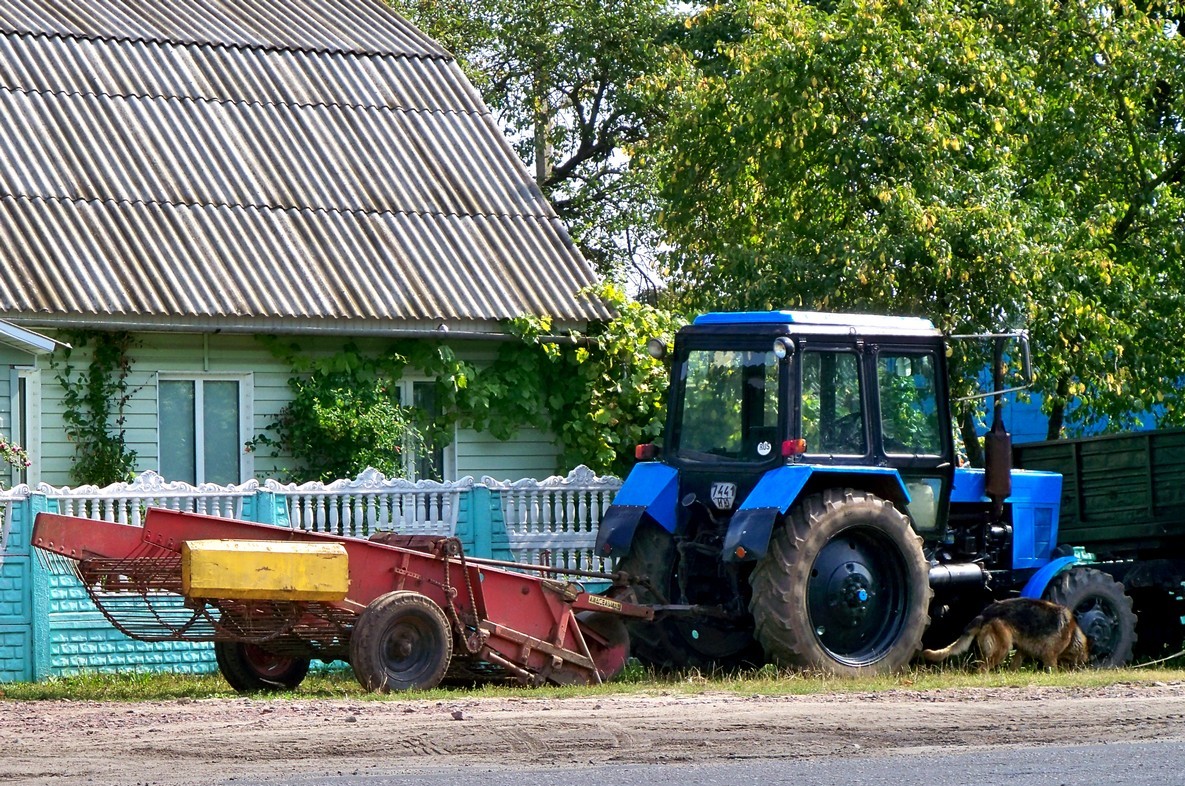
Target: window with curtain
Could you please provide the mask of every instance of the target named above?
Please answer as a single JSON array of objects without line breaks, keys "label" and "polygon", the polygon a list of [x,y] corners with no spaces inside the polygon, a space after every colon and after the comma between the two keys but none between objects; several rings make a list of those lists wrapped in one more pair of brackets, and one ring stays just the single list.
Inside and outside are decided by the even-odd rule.
[{"label": "window with curtain", "polygon": [[187,482],[193,484],[212,483],[226,485],[244,482],[243,447],[245,440],[243,395],[249,389],[241,379],[195,377],[162,377],[158,383],[160,466],[160,473],[166,480]]}]

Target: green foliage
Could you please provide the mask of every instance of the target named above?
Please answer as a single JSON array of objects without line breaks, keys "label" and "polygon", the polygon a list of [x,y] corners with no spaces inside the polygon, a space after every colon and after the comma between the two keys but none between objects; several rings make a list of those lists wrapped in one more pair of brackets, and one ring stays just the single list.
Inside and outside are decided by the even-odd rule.
[{"label": "green foliage", "polygon": [[[75,450],[69,477],[73,483],[103,486],[132,479],[137,453],[126,446],[126,408],[132,394],[128,381],[132,364],[130,352],[137,344],[131,333],[77,330],[65,333],[64,338],[71,346],[56,351],[50,358],[50,366],[56,373],[56,379],[63,389],[63,399],[65,431]],[[90,359],[84,372],[73,363],[74,351],[90,348]]]},{"label": "green foliage", "polygon": [[[596,294],[619,315],[613,320],[590,327],[587,333],[553,336],[548,318],[522,318],[512,325],[519,340],[503,342],[494,361],[480,367],[458,358],[451,348],[434,340],[398,340],[380,355],[365,355],[352,345],[329,357],[316,359],[302,353],[298,345],[268,339],[274,353],[290,362],[295,376],[289,381],[295,399],[253,444],[271,447],[279,455],[292,455],[300,465],[290,474],[297,479],[351,477],[370,464],[393,476],[402,474],[398,450],[448,444],[457,425],[488,432],[500,439],[510,439],[521,427],[532,426],[555,432],[562,444],[559,471],[583,463],[598,472],[621,473],[631,465],[633,446],[657,438],[663,425],[668,374],[663,363],[652,358],[644,350],[649,337],[672,338],[679,321],[665,312],[630,300],[618,289],[605,285]],[[415,368],[434,380],[438,412],[429,423],[414,409],[397,406],[391,390],[406,368]]]},{"label": "green foliage", "polygon": [[425,443],[416,421],[416,413],[409,407],[400,405],[394,385],[407,361],[393,352],[377,357],[364,356],[352,343],[328,358],[316,360],[298,353],[297,347],[275,343],[272,349],[289,360],[297,374],[288,381],[293,398],[269,427],[271,434],[259,434],[250,445],[272,447],[277,454],[291,456],[298,465],[288,473],[293,479],[326,481],[354,477],[370,466],[393,478],[405,476],[404,452],[408,450],[423,451]]},{"label": "green foliage", "polygon": [[523,317],[511,325],[521,341],[503,343],[494,362],[480,369],[450,361],[457,371],[448,374],[444,364],[424,369],[444,374],[442,395],[451,397],[453,414],[462,425],[488,431],[500,439],[508,438],[525,425],[552,430],[561,440],[560,470],[584,463],[598,473],[622,474],[631,464],[634,445],[655,440],[662,431],[668,373],[664,364],[650,357],[645,350],[647,341],[655,336],[670,342],[680,320],[665,311],[628,299],[616,286],[604,285],[595,294],[618,314],[613,320],[590,326],[585,334],[573,332],[560,338],[554,337],[550,318]]},{"label": "green foliage", "polygon": [[599,473],[623,474],[632,462],[634,445],[655,440],[662,430],[668,381],[665,363],[651,358],[644,349],[649,338],[658,337],[670,342],[680,322],[673,314],[628,299],[621,290],[606,284],[595,294],[618,313],[615,319],[557,340],[550,336],[551,323],[549,319],[523,318],[515,323],[523,343],[506,343],[494,363],[479,374],[458,403],[469,423],[478,428],[489,428],[496,436],[507,437],[515,426],[530,424],[549,428],[561,438],[560,464],[563,469],[583,463]]},{"label": "green foliage", "polygon": [[[653,99],[669,107],[668,122],[641,148],[661,188],[662,223],[672,249],[666,264],[672,304],[687,311],[803,307],[924,315],[951,332],[981,332],[1028,325],[1035,339],[1038,389],[1058,414],[1072,396],[1084,402],[1077,415],[1087,423],[1161,405],[1172,423],[1185,418],[1179,391],[1180,351],[1168,340],[1185,329],[1181,246],[1185,228],[1185,51],[1174,20],[1160,6],[1003,0],[968,6],[937,0],[898,4],[867,0],[814,3],[743,0],[707,8],[691,19],[665,74],[650,80]],[[978,368],[960,368],[962,392],[968,392]]]}]

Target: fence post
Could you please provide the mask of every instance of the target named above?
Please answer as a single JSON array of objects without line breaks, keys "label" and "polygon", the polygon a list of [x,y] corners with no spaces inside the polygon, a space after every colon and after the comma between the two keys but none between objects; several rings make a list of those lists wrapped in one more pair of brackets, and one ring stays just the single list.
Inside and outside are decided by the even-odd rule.
[{"label": "fence post", "polygon": [[291,523],[288,515],[287,500],[272,491],[259,489],[251,496],[246,497],[243,501],[242,516],[244,520],[264,524],[271,524],[284,527],[290,527]]},{"label": "fence post", "polygon": [[32,681],[41,681],[52,676],[51,623],[51,576],[39,557],[33,553],[31,538],[32,528],[36,514],[40,512],[57,512],[57,501],[50,501],[44,493],[30,492],[26,499],[14,506],[14,511],[25,517],[25,532],[30,538],[32,594]]},{"label": "fence post", "polygon": [[470,502],[470,519],[472,523],[473,543],[474,552],[477,556],[486,557],[493,557],[492,523],[490,513],[491,508],[490,501],[491,495],[489,489],[481,486],[476,486],[469,492]]}]

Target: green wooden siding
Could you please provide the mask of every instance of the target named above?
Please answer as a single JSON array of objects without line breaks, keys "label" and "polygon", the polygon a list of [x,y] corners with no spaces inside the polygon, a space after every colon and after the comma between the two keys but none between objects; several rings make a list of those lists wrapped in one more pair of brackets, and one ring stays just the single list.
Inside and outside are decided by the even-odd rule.
[{"label": "green wooden siding", "polygon": [[559,451],[555,440],[544,430],[529,428],[520,430],[511,441],[500,441],[487,433],[459,429],[456,450],[457,477],[470,475],[478,479],[488,475],[500,481],[527,478],[542,479],[560,472],[558,461]]},{"label": "green wooden siding", "polygon": [[[142,344],[132,350],[133,371],[128,380],[132,395],[126,410],[126,434],[130,449],[137,451],[136,473],[159,469],[157,430],[157,372],[188,374],[252,374],[253,428],[256,434],[262,432],[289,400],[289,368],[252,336],[236,334],[172,334],[146,333],[137,335]],[[557,471],[558,450],[553,439],[544,431],[526,428],[509,441],[499,441],[487,433],[460,430],[455,447],[455,477],[491,475],[499,480],[549,476]],[[42,462],[37,480],[57,486],[68,485],[74,446],[66,439],[63,421],[63,391],[45,357],[38,361],[41,376]],[[278,476],[291,462],[288,457],[273,457],[269,448],[253,453],[254,476],[261,479]],[[337,351],[348,338],[302,337],[295,339],[305,352],[330,354]],[[478,364],[492,358],[497,350],[488,345],[462,342],[453,347],[459,355]],[[365,351],[390,345],[386,341],[355,339],[354,343]],[[84,370],[90,353],[84,348],[75,350],[72,360],[75,366]],[[0,380],[0,409],[5,405],[8,378]]]}]

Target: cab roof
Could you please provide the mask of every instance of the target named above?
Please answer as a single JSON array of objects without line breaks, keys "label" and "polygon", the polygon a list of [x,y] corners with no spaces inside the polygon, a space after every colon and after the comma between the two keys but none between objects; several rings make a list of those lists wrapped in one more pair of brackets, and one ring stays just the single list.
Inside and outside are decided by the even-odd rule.
[{"label": "cab roof", "polygon": [[837,329],[859,333],[882,334],[939,335],[939,331],[930,320],[925,318],[878,315],[790,310],[727,312],[712,312],[700,315],[693,320],[693,325],[703,326],[752,325],[784,325],[826,328],[828,333]]}]

